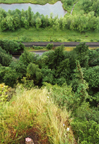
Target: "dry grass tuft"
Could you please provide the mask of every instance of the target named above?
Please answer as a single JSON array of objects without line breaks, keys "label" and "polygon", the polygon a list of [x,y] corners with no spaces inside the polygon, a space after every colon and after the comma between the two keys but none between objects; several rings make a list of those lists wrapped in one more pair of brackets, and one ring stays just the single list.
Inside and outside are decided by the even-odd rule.
[{"label": "dry grass tuft", "polygon": [[[68,111],[67,113],[66,109],[62,110],[55,105],[50,97],[49,95],[48,97],[48,92],[46,88],[42,89],[35,89],[27,90],[23,89],[20,87],[19,86],[16,90],[16,95],[14,96],[13,97],[11,101],[4,104],[1,111],[0,112],[0,119],[1,117],[0,126],[0,144],[6,143],[5,144],[11,143],[10,144],[14,142],[15,143],[20,143],[20,139],[24,138],[26,135],[27,130],[31,129],[32,127],[35,131],[36,128],[36,133],[38,132],[39,137],[39,141],[41,141],[45,139],[47,139],[47,143],[56,144],[75,144],[73,134],[70,125],[70,121]],[[69,128],[69,132],[68,130],[67,128]]]}]

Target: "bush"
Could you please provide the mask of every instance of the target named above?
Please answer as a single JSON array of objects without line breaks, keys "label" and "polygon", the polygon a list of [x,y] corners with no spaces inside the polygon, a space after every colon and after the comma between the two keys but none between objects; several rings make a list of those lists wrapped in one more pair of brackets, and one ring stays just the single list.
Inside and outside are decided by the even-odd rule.
[{"label": "bush", "polygon": [[12,70],[11,68],[7,68],[9,69],[6,69],[6,72],[3,79],[4,79],[4,83],[9,86],[14,87],[15,84],[17,83],[18,75],[15,70]]},{"label": "bush", "polygon": [[43,47],[41,46],[34,46],[33,44],[33,49],[38,50],[43,49]]},{"label": "bush", "polygon": [[68,38],[68,41],[72,42],[74,40],[72,38]]},{"label": "bush", "polygon": [[80,42],[82,40],[80,39],[75,39],[75,42]]},{"label": "bush", "polygon": [[2,64],[4,66],[9,66],[9,64],[10,64],[12,60],[12,56],[11,56],[8,54],[7,54],[5,50],[3,50],[0,46],[0,64]]},{"label": "bush", "polygon": [[21,58],[19,58],[22,63],[27,66],[28,66],[28,64],[32,62],[35,63],[36,59],[36,54],[35,53],[31,53],[27,51],[24,51],[20,57]]},{"label": "bush", "polygon": [[50,44],[47,44],[46,48],[49,50],[51,50],[53,47],[54,46],[53,43],[48,43]]},{"label": "bush", "polygon": [[10,101],[11,97],[12,98],[14,90],[7,86],[3,83],[1,83],[0,86],[0,106],[2,106],[5,102]]},{"label": "bush", "polygon": [[34,84],[39,84],[40,81],[42,77],[41,69],[39,69],[39,66],[32,63],[30,63],[27,68],[27,74],[26,75],[28,80],[33,80],[34,82]]},{"label": "bush", "polygon": [[99,142],[99,124],[97,124],[97,122],[90,120],[92,121],[86,121],[88,120],[84,121],[81,121],[77,120],[71,123],[71,124],[76,137],[76,139],[77,141],[79,136],[79,143],[82,144],[98,144]]},{"label": "bush", "polygon": [[90,42],[94,42],[93,38],[92,40],[91,38]]},{"label": "bush", "polygon": [[23,51],[25,46],[21,43],[18,43],[14,41],[8,40],[0,40],[0,45],[2,49],[3,49],[8,53],[12,54]]}]

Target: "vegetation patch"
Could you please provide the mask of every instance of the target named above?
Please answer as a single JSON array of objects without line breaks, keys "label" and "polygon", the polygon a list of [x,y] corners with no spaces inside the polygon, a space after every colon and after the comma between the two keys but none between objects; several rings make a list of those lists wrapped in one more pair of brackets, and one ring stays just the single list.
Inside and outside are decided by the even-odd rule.
[{"label": "vegetation patch", "polygon": [[[82,34],[76,31],[67,30],[67,28],[64,32],[64,30],[60,30],[56,31],[51,28],[40,29],[38,30],[34,28],[32,28],[26,29],[22,28],[13,32],[9,31],[5,32],[0,32],[0,39],[5,40],[5,39],[12,40],[19,42],[42,42],[40,41],[45,42],[56,42],[54,41],[63,42],[74,42],[79,36],[79,39],[81,39],[80,43],[81,42],[90,42],[92,38],[94,42],[98,42],[99,33],[98,31],[88,32],[82,33]],[[54,36],[53,34],[54,32]],[[9,34],[9,38],[8,36]],[[27,36],[24,36],[25,35]]]},{"label": "vegetation patch", "polygon": [[[62,110],[55,105],[50,97],[46,88],[40,89],[35,89],[27,90],[22,87],[19,85],[16,90],[16,96],[15,94],[9,103],[8,101],[5,105],[4,103],[1,110],[0,108],[0,113],[1,113],[0,117],[2,117],[0,124],[1,129],[0,130],[1,135],[0,136],[0,142],[1,144],[6,143],[13,143],[17,144],[23,141],[27,135],[28,134],[30,134],[32,138],[34,138],[35,141],[35,138],[33,135],[38,136],[38,138],[36,138],[37,142],[39,139],[39,142],[52,143],[56,144],[59,143],[66,143],[70,144],[73,142],[74,144],[74,138],[73,133],[71,129],[70,124],[71,121],[69,117],[69,113],[65,110],[67,109]],[[67,131],[67,128],[69,128],[69,131]],[[33,132],[33,134],[31,135],[30,133]]]}]

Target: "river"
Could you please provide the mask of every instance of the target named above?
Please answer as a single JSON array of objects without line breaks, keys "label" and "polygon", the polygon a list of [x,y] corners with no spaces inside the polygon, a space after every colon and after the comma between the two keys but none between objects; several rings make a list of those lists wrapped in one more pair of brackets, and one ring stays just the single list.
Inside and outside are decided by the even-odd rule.
[{"label": "river", "polygon": [[67,12],[63,9],[62,4],[59,0],[58,2],[57,2],[54,4],[48,4],[48,3],[44,5],[34,4],[29,3],[15,4],[0,4],[0,8],[4,9],[5,11],[19,9],[20,10],[25,9],[23,10],[27,10],[29,6],[30,6],[32,10],[34,13],[39,12],[41,14],[50,16],[50,12],[51,14],[52,12],[54,17],[58,15],[58,17],[62,17],[61,16],[63,17]]}]

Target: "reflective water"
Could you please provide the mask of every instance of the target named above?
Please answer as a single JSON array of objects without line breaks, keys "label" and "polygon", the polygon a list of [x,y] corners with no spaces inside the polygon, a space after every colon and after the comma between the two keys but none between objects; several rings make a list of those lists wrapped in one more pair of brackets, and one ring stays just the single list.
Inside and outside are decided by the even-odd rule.
[{"label": "reflective water", "polygon": [[16,9],[23,10],[21,9],[27,10],[29,6],[33,9],[32,10],[34,13],[39,12],[41,14],[50,16],[50,13],[53,13],[53,17],[54,16],[58,15],[58,17],[63,16],[67,13],[64,9],[63,10],[62,3],[59,1],[54,4],[48,4],[48,3],[44,5],[32,4],[28,3],[22,4],[0,4],[0,7],[4,9],[6,11],[8,11],[10,8],[10,10],[14,10]]}]

